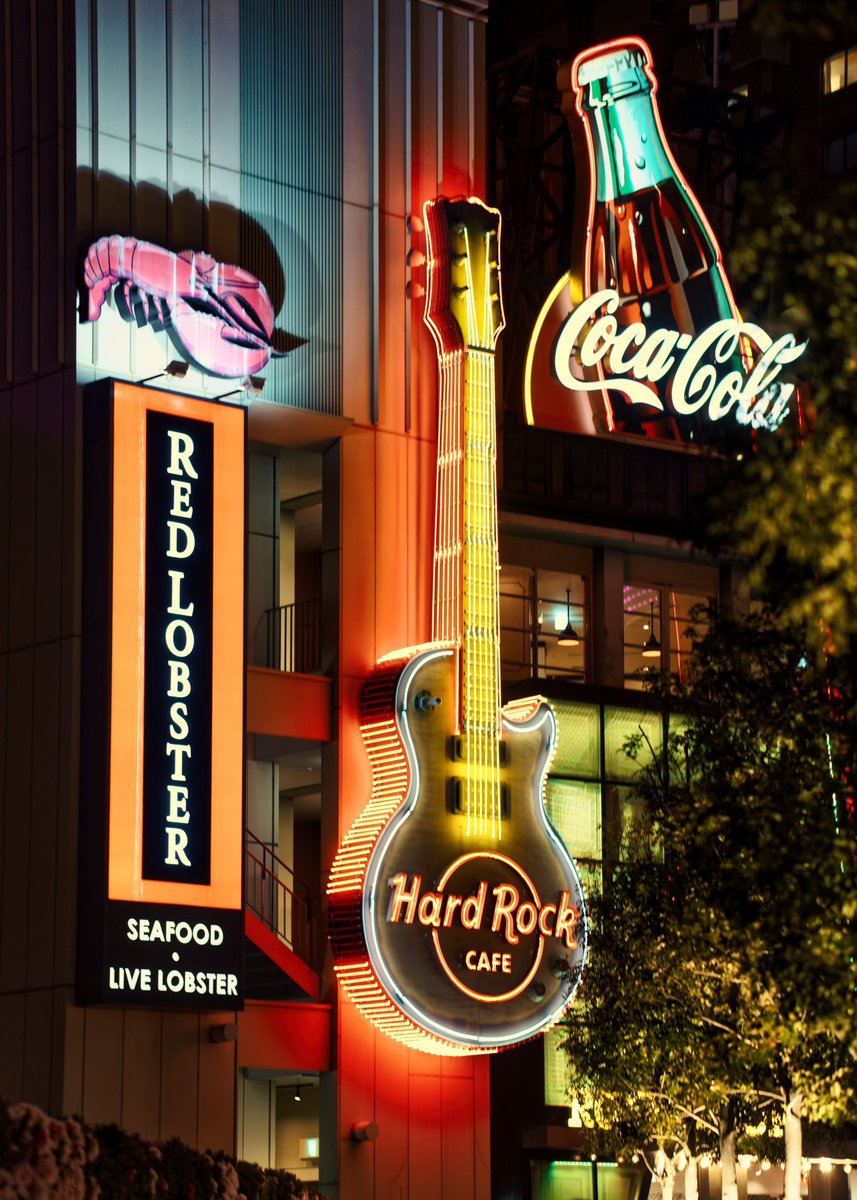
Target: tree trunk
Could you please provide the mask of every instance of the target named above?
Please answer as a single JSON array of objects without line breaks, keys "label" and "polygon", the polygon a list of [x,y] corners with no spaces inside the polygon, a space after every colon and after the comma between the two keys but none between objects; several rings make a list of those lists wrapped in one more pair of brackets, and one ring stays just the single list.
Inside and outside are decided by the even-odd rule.
[{"label": "tree trunk", "polygon": [[686,1164],[684,1178],[684,1190],[685,1200],[698,1200],[698,1173],[697,1158],[693,1156],[689,1156]]},{"label": "tree trunk", "polygon": [[790,1088],[784,1108],[784,1131],[785,1153],[784,1182],[784,1200],[801,1200],[802,1125],[802,1094]]},{"label": "tree trunk", "polygon": [[676,1170],[674,1159],[664,1156],[664,1168],[660,1178],[663,1200],[673,1200],[675,1182]]},{"label": "tree trunk", "polygon": [[738,1189],[736,1167],[736,1147],[737,1135],[735,1124],[734,1104],[731,1100],[722,1103],[719,1114],[719,1127],[722,1200],[738,1200]]}]

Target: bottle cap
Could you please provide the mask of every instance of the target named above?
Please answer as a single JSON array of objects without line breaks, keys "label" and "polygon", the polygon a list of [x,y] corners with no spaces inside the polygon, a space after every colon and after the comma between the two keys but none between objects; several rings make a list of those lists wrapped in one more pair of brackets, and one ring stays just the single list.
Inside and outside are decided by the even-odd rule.
[{"label": "bottle cap", "polygon": [[576,58],[572,66],[572,85],[577,93],[587,93],[581,98],[587,107],[600,107],[626,96],[652,90],[653,82],[647,70],[651,65],[651,59],[648,49],[642,41],[634,38],[627,38],[604,44],[586,51]]}]

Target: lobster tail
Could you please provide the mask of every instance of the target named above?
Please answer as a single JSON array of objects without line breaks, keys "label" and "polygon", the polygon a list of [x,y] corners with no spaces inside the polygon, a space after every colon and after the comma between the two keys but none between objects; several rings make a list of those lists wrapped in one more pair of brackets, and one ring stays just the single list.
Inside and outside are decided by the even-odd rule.
[{"label": "lobster tail", "polygon": [[91,322],[99,318],[104,303],[112,287],[122,279],[130,277],[132,261],[137,244],[136,238],[114,235],[101,238],[90,246],[84,265],[84,280],[89,292],[88,314]]}]

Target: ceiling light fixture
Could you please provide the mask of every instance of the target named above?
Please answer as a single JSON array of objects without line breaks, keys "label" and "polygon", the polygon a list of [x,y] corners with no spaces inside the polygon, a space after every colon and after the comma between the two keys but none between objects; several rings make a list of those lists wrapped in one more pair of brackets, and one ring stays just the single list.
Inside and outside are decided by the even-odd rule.
[{"label": "ceiling light fixture", "polygon": [[558,646],[575,647],[580,645],[580,639],[571,622],[570,611],[570,589],[567,589],[567,621],[565,627],[558,637],[557,642]]},{"label": "ceiling light fixture", "polygon": [[654,615],[654,604],[652,601],[650,609],[651,633],[642,650],[642,656],[649,658],[660,657],[661,653],[661,649],[660,644],[655,634]]}]

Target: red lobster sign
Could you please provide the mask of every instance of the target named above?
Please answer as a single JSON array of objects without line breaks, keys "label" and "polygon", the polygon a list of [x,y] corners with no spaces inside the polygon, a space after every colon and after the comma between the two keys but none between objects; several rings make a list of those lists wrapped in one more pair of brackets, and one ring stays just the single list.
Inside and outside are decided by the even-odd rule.
[{"label": "red lobster sign", "polygon": [[122,319],[166,331],[179,353],[203,373],[226,378],[239,378],[255,374],[266,365],[270,357],[281,356],[271,345],[275,316],[269,295],[261,281],[241,267],[218,262],[208,254],[186,250],[176,253],[135,238],[116,235],[101,238],[90,246],[84,265],[84,280],[89,292],[88,319],[96,321],[112,288],[115,302]]}]

